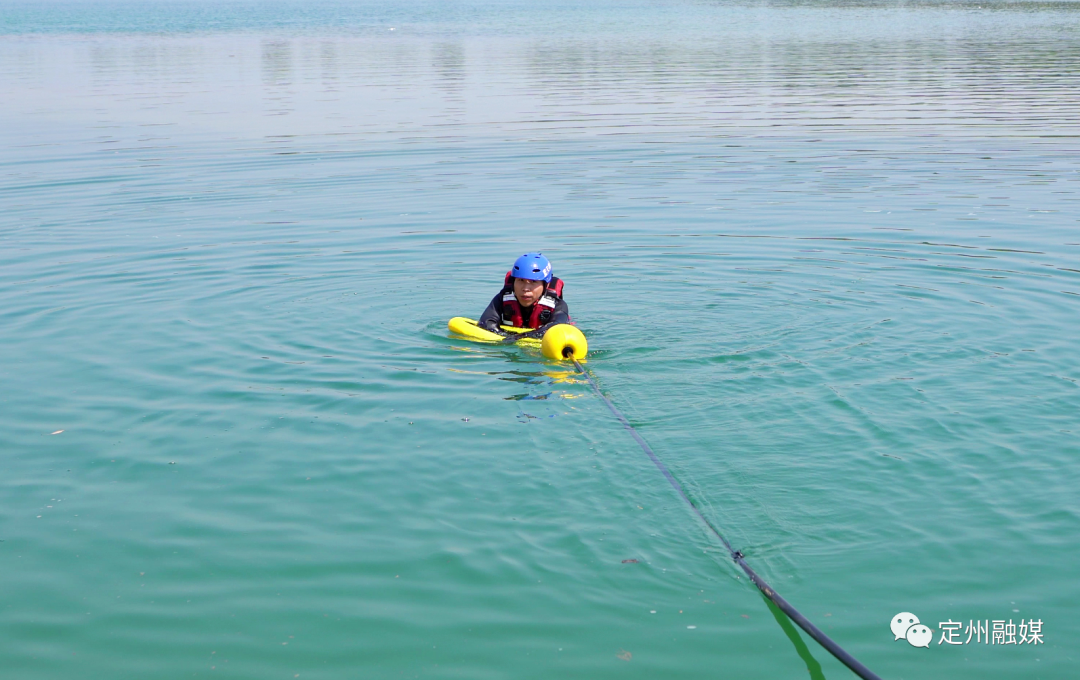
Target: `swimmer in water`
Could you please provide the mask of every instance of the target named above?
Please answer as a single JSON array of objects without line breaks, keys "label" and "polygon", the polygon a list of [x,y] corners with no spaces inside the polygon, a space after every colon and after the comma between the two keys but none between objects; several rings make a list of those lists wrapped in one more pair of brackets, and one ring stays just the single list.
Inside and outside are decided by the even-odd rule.
[{"label": "swimmer in water", "polygon": [[537,329],[528,335],[542,336],[549,326],[570,323],[568,307],[562,297],[563,281],[552,276],[552,264],[539,252],[524,254],[515,261],[511,270],[507,272],[502,290],[493,298],[479,319],[478,324],[481,328],[503,335],[508,334],[501,329],[500,325]]}]

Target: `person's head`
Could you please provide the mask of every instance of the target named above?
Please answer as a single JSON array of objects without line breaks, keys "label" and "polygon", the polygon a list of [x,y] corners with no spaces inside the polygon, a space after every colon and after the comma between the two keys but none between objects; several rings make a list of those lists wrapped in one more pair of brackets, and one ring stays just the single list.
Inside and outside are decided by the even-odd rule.
[{"label": "person's head", "polygon": [[533,280],[522,278],[514,278],[513,281],[514,294],[519,304],[525,307],[530,307],[534,305],[543,294],[546,287],[545,281],[539,280]]},{"label": "person's head", "polygon": [[530,307],[536,303],[542,295],[552,277],[552,265],[542,253],[525,253],[515,261],[510,273],[513,278],[514,294],[519,304],[525,307]]}]

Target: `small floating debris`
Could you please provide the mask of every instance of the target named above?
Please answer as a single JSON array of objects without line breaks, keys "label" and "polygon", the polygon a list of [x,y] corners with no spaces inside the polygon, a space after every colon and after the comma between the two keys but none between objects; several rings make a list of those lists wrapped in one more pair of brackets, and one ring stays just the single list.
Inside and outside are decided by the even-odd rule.
[{"label": "small floating debris", "polygon": [[632,563],[634,564],[638,563],[638,559],[629,558],[631,559],[626,559],[622,560],[623,565],[624,564]]}]

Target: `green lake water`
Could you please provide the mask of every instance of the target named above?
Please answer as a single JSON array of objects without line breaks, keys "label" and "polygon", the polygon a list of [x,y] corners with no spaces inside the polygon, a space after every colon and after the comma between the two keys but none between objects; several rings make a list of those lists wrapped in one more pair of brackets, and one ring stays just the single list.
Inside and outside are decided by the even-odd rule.
[{"label": "green lake water", "polygon": [[[480,315],[516,255],[541,249],[553,262],[575,321],[590,339],[588,370],[747,561],[809,619],[884,679],[1071,678],[1078,668],[1080,524],[1080,3],[506,2],[28,3],[0,1],[0,487],[0,667],[8,678],[466,679],[847,678],[855,676],[763,600],[579,375],[526,349],[475,345],[447,333],[448,317]],[[965,642],[970,622],[1040,621],[1042,645]],[[913,612],[935,632],[928,650],[894,639],[888,623],[897,612]],[[960,645],[939,644],[945,621],[961,622]]]}]

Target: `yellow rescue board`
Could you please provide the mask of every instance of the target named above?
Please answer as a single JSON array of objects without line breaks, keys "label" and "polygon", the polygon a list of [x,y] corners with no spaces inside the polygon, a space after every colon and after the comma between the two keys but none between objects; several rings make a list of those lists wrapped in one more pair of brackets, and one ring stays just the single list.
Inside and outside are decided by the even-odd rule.
[{"label": "yellow rescue board", "polygon": [[[478,342],[502,343],[505,337],[478,326],[475,320],[463,317],[451,318],[448,324],[449,330],[457,334]],[[538,338],[522,338],[515,343],[535,347],[540,347],[542,341]],[[532,329],[502,325],[501,327],[504,331],[512,333],[525,333]]]},{"label": "yellow rescue board", "polygon": [[[528,337],[517,340],[514,344],[540,348],[545,357],[556,360],[576,359],[583,360],[588,350],[586,338],[576,327],[568,324],[560,324],[549,328],[542,339]],[[506,337],[479,327],[475,320],[462,317],[451,318],[448,325],[450,331],[473,341],[488,343],[504,343]],[[526,333],[533,329],[501,325],[502,330],[509,333]]]}]

